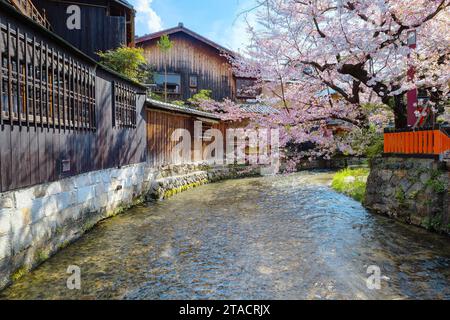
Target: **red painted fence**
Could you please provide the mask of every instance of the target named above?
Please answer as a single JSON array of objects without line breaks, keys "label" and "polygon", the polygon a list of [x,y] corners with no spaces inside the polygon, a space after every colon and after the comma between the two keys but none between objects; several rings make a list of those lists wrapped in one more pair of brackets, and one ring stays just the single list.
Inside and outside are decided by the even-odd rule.
[{"label": "red painted fence", "polygon": [[384,152],[387,154],[397,154],[440,155],[450,150],[450,136],[443,129],[434,129],[422,130],[423,129],[415,131],[411,130],[392,131],[386,130],[384,134]]}]

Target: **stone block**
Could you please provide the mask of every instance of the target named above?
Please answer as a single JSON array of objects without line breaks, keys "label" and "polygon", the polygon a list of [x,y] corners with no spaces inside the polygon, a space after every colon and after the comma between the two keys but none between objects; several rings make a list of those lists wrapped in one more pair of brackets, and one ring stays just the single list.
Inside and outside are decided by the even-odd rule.
[{"label": "stone block", "polygon": [[95,208],[96,210],[100,210],[107,207],[108,203],[108,195],[105,193],[104,193],[97,197],[96,196],[95,203]]},{"label": "stone block", "polygon": [[0,209],[0,236],[8,234],[11,232],[11,215],[14,211],[10,209]]},{"label": "stone block", "polygon": [[15,231],[12,234],[11,240],[11,244],[13,252],[14,255],[30,247],[33,241],[30,225],[25,227],[20,229],[13,230]]},{"label": "stone block", "polygon": [[36,187],[32,187],[34,188],[30,188],[21,190],[14,192],[15,202],[18,209],[26,208],[30,208],[32,205],[34,199],[35,201],[35,192]]},{"label": "stone block", "polygon": [[82,204],[94,198],[95,198],[95,186],[88,186],[86,187],[85,187],[78,189],[77,194],[77,204]]},{"label": "stone block", "polygon": [[109,171],[105,172],[102,172],[101,175],[101,181],[105,184],[110,184],[111,182],[111,176]]},{"label": "stone block", "polygon": [[70,192],[74,190],[75,189],[75,185],[74,180],[73,178],[68,178],[66,179],[60,180],[59,183],[61,188],[61,192]]},{"label": "stone block", "polygon": [[2,193],[4,194],[0,194],[0,208],[5,209],[9,208],[13,208],[15,206],[14,199],[14,194],[12,193]]},{"label": "stone block", "polygon": [[40,220],[46,216],[49,216],[53,214],[58,212],[58,201],[56,196],[50,196],[52,197],[41,198],[34,200],[32,204],[31,211],[31,223],[34,223]]},{"label": "stone block", "polygon": [[80,175],[74,178],[73,183],[74,183],[74,187],[78,189],[82,189],[83,188],[91,185],[92,184],[91,180],[91,176],[88,174],[82,174],[84,175]]},{"label": "stone block", "polygon": [[418,194],[424,191],[424,185],[421,183],[416,183],[410,187],[407,192],[407,198],[413,199],[421,195],[422,194]]},{"label": "stone block", "polygon": [[58,194],[63,192],[62,184],[60,181],[56,181],[51,183],[46,187],[45,196],[49,197],[50,196]]},{"label": "stone block", "polygon": [[65,192],[55,195],[54,195],[58,211],[61,211],[76,204],[77,202],[77,192],[72,191],[70,192]]},{"label": "stone block", "polygon": [[32,217],[32,213],[31,209],[27,208],[26,208],[18,210],[14,210],[11,214],[10,218],[11,226],[11,232],[16,232],[14,231],[20,229],[24,228],[32,223],[33,218]]},{"label": "stone block", "polygon": [[31,225],[31,231],[33,239],[33,243],[41,243],[51,239],[52,236],[55,232],[57,227],[57,223],[50,217],[46,217],[41,220]]},{"label": "stone block", "polygon": [[421,174],[419,180],[420,178],[421,183],[426,184],[431,178],[431,176],[429,172],[425,172]]},{"label": "stone block", "polygon": [[105,183],[102,182],[95,185],[95,193],[96,197],[100,197],[101,196],[107,192],[107,188],[105,187]]},{"label": "stone block", "polygon": [[11,235],[5,235],[1,236],[0,234],[0,260],[3,260],[10,257],[12,253],[11,247],[11,243],[10,241]]},{"label": "stone block", "polygon": [[78,205],[63,210],[49,217],[47,217],[55,222],[57,227],[61,227],[65,225],[70,221],[71,222],[81,219],[82,214],[83,210],[83,206],[82,205]]}]

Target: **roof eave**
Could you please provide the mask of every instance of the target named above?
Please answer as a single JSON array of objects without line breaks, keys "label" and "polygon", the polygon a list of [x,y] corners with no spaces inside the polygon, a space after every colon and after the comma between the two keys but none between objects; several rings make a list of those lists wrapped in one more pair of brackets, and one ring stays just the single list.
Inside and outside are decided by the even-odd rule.
[{"label": "roof eave", "polygon": [[139,44],[159,38],[163,35],[168,35],[173,34],[179,32],[183,32],[204,43],[214,48],[219,51],[224,52],[232,56],[237,54],[231,50],[224,47],[218,44],[211,40],[210,40],[187,28],[178,26],[173,28],[168,29],[156,32],[151,34],[136,38],[135,43]]},{"label": "roof eave", "polygon": [[189,115],[206,118],[213,120],[219,121],[222,119],[221,118],[211,113],[197,110],[188,108],[186,107],[182,107],[172,104],[151,99],[147,98],[146,103],[147,107],[153,108],[161,110]]}]

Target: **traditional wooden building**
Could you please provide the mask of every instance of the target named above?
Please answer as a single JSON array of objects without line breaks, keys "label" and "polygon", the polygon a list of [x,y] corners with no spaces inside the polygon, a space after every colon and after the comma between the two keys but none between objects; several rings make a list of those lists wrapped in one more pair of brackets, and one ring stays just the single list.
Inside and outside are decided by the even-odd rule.
[{"label": "traditional wooden building", "polygon": [[[97,52],[116,48],[123,45],[130,46],[134,46],[135,32],[135,12],[131,4],[125,0],[76,0],[72,1],[62,0],[10,0],[13,4],[15,3],[17,8],[20,8],[27,4],[26,8],[36,8],[26,15],[33,16],[32,12],[37,12],[33,15],[38,15],[42,16],[43,23],[49,29],[92,58],[98,59]],[[26,14],[29,10],[24,9],[22,12]]]},{"label": "traditional wooden building", "polygon": [[31,19],[27,19],[16,9],[5,1],[0,0],[0,144],[0,193],[30,186],[54,181],[88,172],[145,162],[147,157],[145,113],[144,106],[146,94],[145,88],[101,66],[97,62]]},{"label": "traditional wooden building", "polygon": [[[155,91],[160,94],[164,93],[166,79],[164,71],[167,67],[167,88],[169,100],[187,100],[203,89],[212,90],[212,99],[221,100],[228,98],[234,100],[245,100],[255,98],[254,94],[250,96],[245,88],[252,83],[253,79],[237,77],[233,72],[229,57],[236,55],[232,51],[190,30],[180,23],[177,27],[144,36],[136,39],[136,45],[144,48],[147,61],[156,68],[156,73],[154,78],[156,85]],[[159,49],[157,44],[162,35],[168,35],[175,46],[166,54]]]}]

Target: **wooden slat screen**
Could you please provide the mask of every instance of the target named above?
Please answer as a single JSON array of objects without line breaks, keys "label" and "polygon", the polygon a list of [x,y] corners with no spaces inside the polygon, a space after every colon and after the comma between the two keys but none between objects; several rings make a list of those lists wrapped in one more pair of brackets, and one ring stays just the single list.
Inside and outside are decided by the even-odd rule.
[{"label": "wooden slat screen", "polygon": [[96,131],[95,113],[95,72],[93,68],[86,65],[42,41],[38,41],[33,37],[17,28],[13,28],[10,24],[5,25],[0,22],[0,111],[0,125],[16,123],[19,127],[32,125],[54,131],[59,130]]},{"label": "wooden slat screen", "polygon": [[136,110],[136,91],[131,87],[119,82],[113,82],[114,93],[113,122],[113,126],[120,128],[136,128],[137,111]]}]

